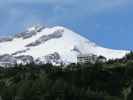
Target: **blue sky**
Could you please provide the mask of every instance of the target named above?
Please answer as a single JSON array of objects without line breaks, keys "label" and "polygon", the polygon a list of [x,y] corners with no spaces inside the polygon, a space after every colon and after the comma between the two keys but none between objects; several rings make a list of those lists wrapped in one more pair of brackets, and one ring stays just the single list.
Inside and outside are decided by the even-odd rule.
[{"label": "blue sky", "polygon": [[26,29],[26,28],[35,24],[39,24],[51,26],[56,25],[62,25],[71,29],[81,34],[86,37],[90,40],[95,42],[100,45],[105,47],[117,49],[126,49],[133,50],[133,44],[132,46],[133,40],[133,19],[132,21],[133,15],[133,1],[131,0],[0,0],[0,35],[3,36],[15,34],[15,33],[20,32]]}]

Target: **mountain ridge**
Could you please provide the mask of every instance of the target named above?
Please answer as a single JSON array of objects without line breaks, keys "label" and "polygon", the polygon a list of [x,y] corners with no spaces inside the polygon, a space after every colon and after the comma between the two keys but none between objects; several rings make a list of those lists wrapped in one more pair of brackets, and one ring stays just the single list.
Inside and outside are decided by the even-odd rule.
[{"label": "mountain ridge", "polygon": [[[58,64],[63,63],[67,64],[72,63],[77,63],[77,56],[80,54],[93,54],[99,56],[101,56],[100,55],[105,57],[108,59],[122,58],[125,54],[129,52],[130,51],[118,50],[114,50],[102,47],[92,42],[86,38],[81,36],[81,35],[62,26],[47,27],[41,26],[35,26],[28,29],[27,30],[27,31],[19,33],[15,35],[11,38],[12,37],[8,38],[0,39],[0,55],[4,55],[7,54],[11,56],[16,59],[16,63],[24,63],[24,58],[28,63],[29,61],[23,56],[26,56],[30,58],[32,57],[35,62],[39,64],[42,63],[47,63]],[[18,59],[21,55],[21,60],[18,61]],[[1,58],[0,61],[1,63]]]}]

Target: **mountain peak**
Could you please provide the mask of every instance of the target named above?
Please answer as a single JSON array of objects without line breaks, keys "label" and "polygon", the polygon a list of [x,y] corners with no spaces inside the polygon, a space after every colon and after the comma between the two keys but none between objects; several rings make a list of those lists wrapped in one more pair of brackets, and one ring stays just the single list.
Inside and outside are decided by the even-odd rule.
[{"label": "mountain peak", "polygon": [[[19,57],[24,57],[18,60],[25,60],[26,58],[28,55],[28,58],[26,59],[29,59],[33,58],[35,62],[40,63],[44,63],[44,62],[57,64],[62,62],[66,64],[69,63],[76,63],[77,61],[77,56],[80,54],[93,54],[98,56],[102,55],[101,56],[107,57],[105,58],[110,59],[120,58],[124,56],[125,54],[129,52],[129,51],[118,50],[114,50],[106,48],[99,46],[85,38],[86,37],[83,37],[79,34],[67,28],[61,26],[47,27],[42,26],[38,25],[36,25],[32,27],[27,29],[27,31],[20,33],[15,36],[15,39],[3,39],[5,40],[4,42],[0,42],[0,55],[8,54],[11,55],[10,59],[13,58],[11,59],[15,58],[16,63]],[[3,58],[0,58],[0,61],[3,61]],[[28,61],[30,60],[26,60],[26,61],[30,62]],[[24,61],[20,61],[18,62],[22,62]]]},{"label": "mountain peak", "polygon": [[33,25],[33,26],[28,28],[27,31],[29,32],[33,32],[33,31],[37,32],[40,31],[45,28],[45,26],[39,25]]}]

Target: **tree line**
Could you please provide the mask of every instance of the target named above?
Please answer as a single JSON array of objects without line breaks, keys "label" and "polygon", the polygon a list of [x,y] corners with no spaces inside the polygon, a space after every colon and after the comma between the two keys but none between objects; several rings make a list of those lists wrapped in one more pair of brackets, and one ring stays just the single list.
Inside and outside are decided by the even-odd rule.
[{"label": "tree line", "polygon": [[16,65],[15,67],[5,68],[0,67],[0,100],[133,100],[133,53],[131,52],[121,59],[110,60],[106,62],[97,62],[94,64],[90,63],[82,64],[71,64],[67,66],[59,65],[61,66],[54,66],[51,64],[37,65],[33,63],[25,65]]}]

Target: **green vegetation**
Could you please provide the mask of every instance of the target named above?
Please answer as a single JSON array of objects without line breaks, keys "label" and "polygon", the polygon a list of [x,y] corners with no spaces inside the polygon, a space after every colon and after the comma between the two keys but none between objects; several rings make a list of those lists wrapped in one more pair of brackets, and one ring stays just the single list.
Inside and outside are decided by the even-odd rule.
[{"label": "green vegetation", "polygon": [[0,68],[0,100],[133,100],[133,54],[131,51],[131,53],[127,55],[123,58],[122,59],[110,60],[109,61],[104,63],[100,62],[98,62],[94,64],[89,63],[87,64],[72,64],[66,67],[62,66],[54,66],[50,64],[41,65],[29,64],[28,64],[24,66],[20,65],[16,65],[16,67],[12,68]]}]

